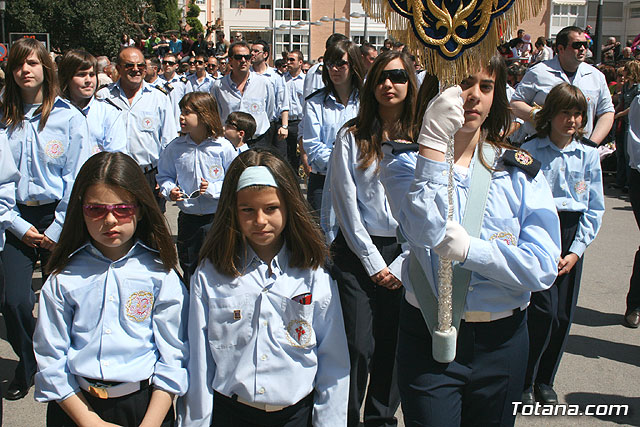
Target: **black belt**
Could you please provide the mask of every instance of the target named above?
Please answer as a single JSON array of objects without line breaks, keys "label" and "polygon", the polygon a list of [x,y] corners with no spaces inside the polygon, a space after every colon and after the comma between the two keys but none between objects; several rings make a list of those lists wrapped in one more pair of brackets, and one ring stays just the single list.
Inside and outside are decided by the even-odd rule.
[{"label": "black belt", "polygon": [[157,166],[150,165],[146,165],[144,166],[140,166],[142,170],[145,175],[151,173],[157,172],[158,171]]}]

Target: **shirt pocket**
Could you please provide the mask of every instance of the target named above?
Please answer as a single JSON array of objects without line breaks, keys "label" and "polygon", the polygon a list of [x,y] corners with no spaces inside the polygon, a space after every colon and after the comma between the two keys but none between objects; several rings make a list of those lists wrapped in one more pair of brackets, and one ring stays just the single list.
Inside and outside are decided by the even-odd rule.
[{"label": "shirt pocket", "polygon": [[152,282],[139,279],[128,279],[123,282],[121,294],[121,317],[123,325],[131,325],[150,326],[152,318],[152,314],[155,301],[154,287]]},{"label": "shirt pocket", "polygon": [[499,241],[510,246],[517,246],[520,229],[520,225],[517,218],[501,218],[488,216],[484,216],[481,234],[481,238],[490,242],[495,241]]},{"label": "shirt pocket", "polygon": [[142,132],[147,132],[152,133],[156,131],[160,126],[158,119],[154,111],[147,110],[139,112],[135,117],[137,128]]},{"label": "shirt pocket", "polygon": [[288,298],[283,298],[283,326],[281,330],[282,346],[286,348],[294,348],[305,353],[316,347],[316,336],[313,327],[314,301],[310,304],[306,305],[299,303]]},{"label": "shirt pocket", "polygon": [[246,110],[243,109],[242,111],[247,111],[248,113],[253,115],[263,113],[265,112],[265,106],[266,102],[264,98],[263,99],[255,98],[245,98],[242,103]]},{"label": "shirt pocket", "polygon": [[244,347],[250,341],[252,334],[252,321],[254,312],[255,302],[247,294],[237,296],[222,298],[209,298],[208,303],[209,320],[208,323],[208,339],[212,351],[224,350]]},{"label": "shirt pocket", "polygon": [[38,144],[38,157],[42,165],[46,164],[57,169],[63,167],[66,162],[68,144],[64,142],[62,138],[50,135],[43,135]]},{"label": "shirt pocket", "polygon": [[571,171],[569,175],[569,183],[568,181],[569,191],[573,199],[580,202],[586,202],[588,197],[588,190],[589,184],[585,178],[583,171]]},{"label": "shirt pocket", "polygon": [[201,158],[203,163],[201,166],[204,173],[204,178],[209,182],[219,181],[224,180],[225,172],[222,159],[219,155],[203,153]]},{"label": "shirt pocket", "polygon": [[85,332],[91,331],[97,328],[103,313],[104,291],[105,283],[99,279],[88,283],[69,291],[66,296],[74,310],[72,323],[71,327],[72,333]]}]

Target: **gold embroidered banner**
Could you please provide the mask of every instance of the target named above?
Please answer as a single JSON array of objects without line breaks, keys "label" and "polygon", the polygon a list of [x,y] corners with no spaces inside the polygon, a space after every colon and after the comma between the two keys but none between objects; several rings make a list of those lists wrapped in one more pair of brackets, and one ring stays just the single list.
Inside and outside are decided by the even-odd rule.
[{"label": "gold embroidered banner", "polygon": [[510,36],[521,22],[534,16],[541,10],[545,0],[362,0],[364,10],[373,18],[384,23],[392,37],[403,42],[413,51],[429,73],[438,76],[443,83],[458,83],[470,74],[478,72],[483,64],[482,58],[488,59],[494,54],[503,34]]}]

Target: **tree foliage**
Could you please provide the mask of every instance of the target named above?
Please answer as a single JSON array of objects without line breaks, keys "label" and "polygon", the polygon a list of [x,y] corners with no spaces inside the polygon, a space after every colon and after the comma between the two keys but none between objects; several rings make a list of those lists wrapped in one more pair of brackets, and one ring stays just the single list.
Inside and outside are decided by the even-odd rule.
[{"label": "tree foliage", "polygon": [[189,35],[194,38],[199,34],[204,32],[203,26],[199,19],[199,16],[202,10],[197,6],[193,0],[189,3],[186,20],[187,24],[192,28],[189,31]]},{"label": "tree foliage", "polygon": [[[125,15],[135,22],[140,22],[145,0],[111,0],[107,1],[91,0],[11,0],[8,4],[6,15],[7,32],[49,32],[52,47],[63,51],[74,48],[83,48],[95,55],[116,56],[119,49],[121,36],[124,32],[132,37],[139,35],[139,31],[126,22]],[[176,0],[157,0],[149,3],[152,7],[148,9],[144,17],[149,24],[155,25],[162,31],[179,28],[179,11]]]}]

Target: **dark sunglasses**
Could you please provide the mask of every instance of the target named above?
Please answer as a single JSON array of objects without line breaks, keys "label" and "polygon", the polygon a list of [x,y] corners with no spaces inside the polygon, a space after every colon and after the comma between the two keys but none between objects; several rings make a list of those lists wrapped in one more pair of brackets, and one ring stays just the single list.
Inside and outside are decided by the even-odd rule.
[{"label": "dark sunglasses", "polygon": [[194,64],[200,65],[204,64],[204,61],[202,60],[197,60],[193,62],[196,63]]},{"label": "dark sunglasses", "polygon": [[146,63],[125,63],[123,66],[125,70],[129,71],[134,69],[137,66],[138,69],[142,69],[146,67]]},{"label": "dark sunglasses", "polygon": [[586,41],[581,42],[577,41],[575,43],[574,41],[571,45],[572,48],[577,50],[584,46],[585,49],[589,49],[588,48],[589,43]]},{"label": "dark sunglasses", "polygon": [[235,54],[231,57],[234,59],[238,61],[242,60],[243,59],[247,61],[248,61],[251,59],[252,55],[251,54],[243,55],[239,54]]},{"label": "dark sunglasses", "polygon": [[100,219],[106,216],[110,211],[117,218],[122,219],[129,218],[135,215],[137,208],[137,206],[133,204],[119,204],[115,205],[93,204],[83,204],[83,211],[86,216],[95,219]]},{"label": "dark sunglasses", "polygon": [[177,63],[174,61],[163,61],[163,65],[173,66]]},{"label": "dark sunglasses", "polygon": [[298,59],[292,57],[291,58],[287,58],[287,61],[290,62],[294,62]]},{"label": "dark sunglasses", "polygon": [[348,65],[348,61],[346,60],[341,59],[341,60],[334,62],[327,62],[326,65],[329,68],[334,68],[332,67],[341,68],[345,66]]},{"label": "dark sunglasses", "polygon": [[218,64],[208,64],[207,67],[210,68],[214,68],[218,67]]},{"label": "dark sunglasses", "polygon": [[195,62],[195,60],[187,62],[191,65],[195,65],[196,60]]},{"label": "dark sunglasses", "polygon": [[382,71],[378,80],[377,84],[382,84],[388,79],[394,84],[404,84],[408,82],[409,78],[408,73],[403,69],[393,69],[391,70],[386,70]]}]

